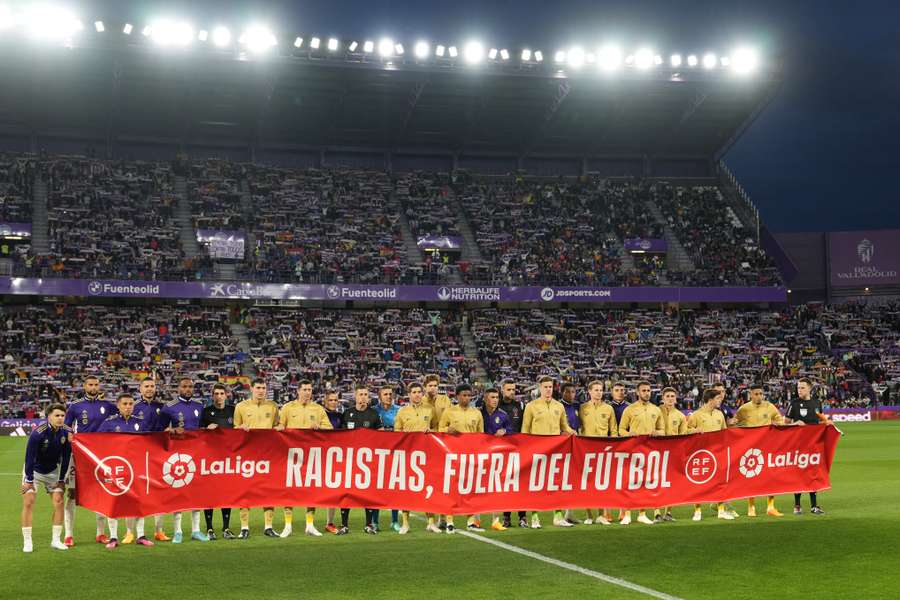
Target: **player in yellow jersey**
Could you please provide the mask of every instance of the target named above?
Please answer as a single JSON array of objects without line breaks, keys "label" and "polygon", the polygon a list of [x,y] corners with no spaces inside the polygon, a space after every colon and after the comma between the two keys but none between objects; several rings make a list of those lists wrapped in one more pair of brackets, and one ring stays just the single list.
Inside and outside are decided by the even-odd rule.
[{"label": "player in yellow jersey", "polygon": [[[719,408],[724,397],[724,392],[711,388],[704,390],[702,397],[703,405],[692,413],[687,422],[689,432],[705,433],[723,430],[728,427],[723,413]],[[733,520],[736,515],[727,509],[724,503],[720,502],[717,505],[718,519]],[[700,521],[702,517],[702,508],[700,504],[695,504],[692,520]]]},{"label": "player in yellow jersey", "polygon": [[[665,435],[665,429],[662,414],[659,408],[650,402],[651,396],[651,387],[648,381],[639,381],[636,390],[637,401],[626,408],[623,412],[621,421],[619,425],[619,435],[622,437],[642,435]],[[646,515],[646,509],[640,509],[637,521],[644,524],[651,525],[655,522]],[[631,510],[625,512],[620,524],[627,525],[631,523]]]},{"label": "player in yellow jersey", "polygon": [[[267,399],[267,385],[265,380],[257,379],[252,382],[251,389],[251,398],[238,403],[235,407],[234,416],[234,428],[248,431],[252,429],[272,429],[276,426],[278,418],[278,406],[272,401]],[[272,528],[273,523],[274,507],[264,505],[264,536],[276,538],[280,536]],[[249,539],[249,521],[250,507],[239,508],[241,528],[238,539]],[[287,523],[286,530],[291,526]]]},{"label": "player in yellow jersey", "polygon": [[[763,385],[755,384],[749,388],[749,400],[738,409],[735,415],[736,425],[740,427],[757,427],[784,424],[784,418],[775,406],[765,399]],[[767,515],[773,517],[782,517],[783,515],[775,506],[775,496],[769,496],[767,500]],[[748,499],[748,517],[756,517],[755,497]]]},{"label": "player in yellow jersey", "polygon": [[[481,411],[471,405],[471,399],[473,395],[472,387],[466,384],[462,384],[456,387],[455,393],[458,404],[450,406],[442,414],[439,425],[439,431],[443,433],[455,434],[474,433],[484,433],[484,423]],[[478,532],[484,531],[477,522],[474,515],[468,515],[467,520],[467,530]],[[455,530],[453,519],[453,515],[445,515],[446,523],[445,533],[453,534]]]},{"label": "player in yellow jersey", "polygon": [[[596,379],[588,384],[588,390],[589,400],[581,405],[579,411],[580,425],[580,435],[588,437],[617,437],[618,429],[615,412],[611,405],[605,402],[603,398],[603,383]],[[592,509],[586,509],[587,518],[582,522],[587,525],[595,524],[610,525],[610,521],[604,514],[604,510],[599,508],[595,519]]]},{"label": "player in yellow jersey", "polygon": [[[543,376],[538,379],[539,398],[533,400],[526,405],[523,416],[522,433],[536,435],[559,435],[563,433],[572,435],[576,433],[568,424],[565,409],[562,403],[553,398],[554,379],[547,376]],[[555,526],[566,527],[573,526],[565,520],[561,510],[555,510],[553,522]],[[538,512],[533,510],[531,528],[541,529],[541,525]]]},{"label": "player in yellow jersey", "polygon": [[439,393],[440,378],[437,374],[426,375],[423,381],[424,396],[422,401],[423,405],[431,407],[433,412],[431,427],[432,431],[437,431],[441,417],[444,411],[452,406],[449,396]]},{"label": "player in yellow jersey", "polygon": [[[403,432],[430,432],[433,414],[433,409],[423,404],[423,386],[415,381],[407,387],[409,403],[398,410],[394,424],[394,431]],[[405,536],[409,530],[409,511],[404,509],[401,513],[401,526],[398,533]],[[425,513],[428,520],[426,530],[435,533],[442,533],[435,523],[433,513]]]},{"label": "player in yellow jersey", "polygon": [[[279,421],[276,430],[294,429],[331,430],[333,427],[324,408],[312,401],[313,391],[312,381],[302,380],[298,382],[297,399],[286,403],[282,406],[279,415]],[[305,534],[319,538],[322,534],[314,527],[315,507],[307,507]],[[290,535],[291,530],[289,525],[292,521],[292,507],[285,507],[286,535]]]},{"label": "player in yellow jersey", "polygon": [[[670,387],[665,387],[661,392],[661,396],[662,402],[660,406],[660,410],[663,416],[665,435],[668,436],[683,435],[688,433],[687,420],[683,413],[676,408],[676,401],[677,397],[676,390]],[[665,521],[671,522],[676,520],[671,513],[671,507],[666,506],[655,511],[654,519],[656,522]]]}]

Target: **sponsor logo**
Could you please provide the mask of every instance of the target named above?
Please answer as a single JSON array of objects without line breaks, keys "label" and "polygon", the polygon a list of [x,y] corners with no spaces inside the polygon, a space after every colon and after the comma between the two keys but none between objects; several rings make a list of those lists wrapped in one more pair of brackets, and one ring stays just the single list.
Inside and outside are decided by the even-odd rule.
[{"label": "sponsor logo", "polygon": [[325,291],[327,298],[332,300],[341,299],[348,299],[352,300],[359,299],[398,299],[398,289],[393,287],[385,287],[369,286],[357,287],[329,286]]},{"label": "sponsor logo", "polygon": [[437,294],[439,300],[446,301],[450,299],[451,295],[451,290],[446,287],[439,287]]},{"label": "sponsor logo", "polygon": [[92,295],[121,295],[125,296],[129,295],[140,296],[158,296],[160,293],[160,284],[131,284],[91,281],[88,285],[88,292]]},{"label": "sponsor logo", "polygon": [[180,488],[186,486],[193,480],[196,470],[196,466],[192,457],[189,455],[181,453],[174,453],[167,459],[163,465],[163,480],[169,485],[174,488]]},{"label": "sponsor logo", "polygon": [[638,246],[644,250],[648,250],[652,247],[652,243],[648,240],[641,240]]},{"label": "sponsor logo", "polygon": [[134,479],[134,473],[131,465],[125,458],[118,456],[111,456],[105,458],[99,462],[95,469],[94,473],[95,477],[102,488],[109,494],[113,496],[119,496],[125,494],[130,488]]},{"label": "sponsor logo", "polygon": [[500,301],[500,287],[474,287],[462,286],[456,287],[442,286],[436,292],[437,298],[442,301]]},{"label": "sponsor logo", "polygon": [[555,295],[553,288],[546,287],[541,290],[540,296],[543,301],[552,301]]},{"label": "sponsor logo", "polygon": [[875,245],[869,240],[865,238],[857,245],[857,251],[859,258],[862,263],[870,263],[875,253]]},{"label": "sponsor logo", "polygon": [[92,281],[88,286],[88,290],[91,295],[97,295],[101,293],[103,287],[101,283],[96,281]]},{"label": "sponsor logo", "polygon": [[[564,298],[612,298],[612,290],[606,289],[599,289],[583,288],[581,289],[558,289],[552,290],[557,300]],[[542,291],[542,299],[547,300],[547,298],[543,298],[543,289]]]},{"label": "sponsor logo", "polygon": [[871,412],[866,412],[864,413],[857,413],[843,414],[839,413],[835,414],[833,413],[828,416],[834,422],[871,422],[873,419]]},{"label": "sponsor logo", "polygon": [[762,451],[756,448],[749,448],[740,459],[739,464],[739,470],[742,475],[747,478],[753,478],[760,474],[762,470],[764,462]]},{"label": "sponsor logo", "polygon": [[717,471],[717,459],[710,451],[703,449],[694,452],[688,459],[685,468],[685,474],[689,481],[695,484],[700,485],[707,483],[714,477]]},{"label": "sponsor logo", "polygon": [[210,289],[210,295],[213,297],[221,296],[225,296],[226,294],[224,287],[225,287],[225,284],[220,283],[218,284],[211,284]]},{"label": "sponsor logo", "polygon": [[329,286],[326,291],[326,295],[331,299],[335,299],[339,298],[341,294],[341,289],[336,286]]}]

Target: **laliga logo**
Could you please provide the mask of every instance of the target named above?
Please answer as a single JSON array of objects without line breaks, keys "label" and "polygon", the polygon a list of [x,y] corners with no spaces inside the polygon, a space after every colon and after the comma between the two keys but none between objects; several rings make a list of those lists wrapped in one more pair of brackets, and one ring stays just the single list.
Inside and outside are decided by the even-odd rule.
[{"label": "laliga logo", "polygon": [[340,289],[336,286],[329,286],[326,291],[326,293],[329,298],[336,299],[340,297]]},{"label": "laliga logo", "polygon": [[870,263],[874,255],[875,248],[873,243],[867,239],[864,238],[858,245],[857,248],[858,255],[862,263]]},{"label": "laliga logo", "polygon": [[438,299],[444,301],[449,300],[451,296],[451,292],[449,288],[445,287],[439,288],[437,293]]},{"label": "laliga logo", "polygon": [[739,470],[741,474],[747,478],[751,478],[755,477],[761,473],[763,467],[764,459],[762,452],[756,448],[751,448],[746,451],[739,461]]},{"label": "laliga logo", "polygon": [[542,300],[547,301],[551,301],[555,297],[555,293],[553,289],[549,287],[546,287],[541,290],[540,296]]},{"label": "laliga logo", "polygon": [[88,290],[91,295],[97,295],[101,293],[103,288],[102,284],[98,281],[92,281],[88,286]]},{"label": "laliga logo", "polygon": [[125,459],[119,456],[109,456],[100,461],[94,471],[95,477],[102,488],[109,494],[113,496],[119,496],[125,494],[130,488],[133,482],[134,476],[133,470],[129,462]]},{"label": "laliga logo", "polygon": [[169,485],[174,488],[178,488],[186,486],[193,480],[196,469],[195,463],[190,455],[185,454],[173,453],[166,461],[163,465],[163,480]]}]

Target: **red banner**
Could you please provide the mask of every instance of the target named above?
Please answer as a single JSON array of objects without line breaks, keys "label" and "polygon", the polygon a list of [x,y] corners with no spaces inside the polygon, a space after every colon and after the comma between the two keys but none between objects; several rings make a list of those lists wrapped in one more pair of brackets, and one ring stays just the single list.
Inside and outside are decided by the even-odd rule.
[{"label": "red banner", "polygon": [[640,437],[605,439],[557,436],[396,433],[364,430],[338,431],[249,431],[219,429],[189,432],[179,437],[164,433],[141,435],[87,433],[74,436],[78,503],[110,517],[137,516],[195,508],[257,506],[331,506],[405,509],[450,514],[467,514],[506,510],[598,507],[637,508],[706,502],[830,488],[829,474],[839,434],[833,426],[745,428],[668,438]]}]

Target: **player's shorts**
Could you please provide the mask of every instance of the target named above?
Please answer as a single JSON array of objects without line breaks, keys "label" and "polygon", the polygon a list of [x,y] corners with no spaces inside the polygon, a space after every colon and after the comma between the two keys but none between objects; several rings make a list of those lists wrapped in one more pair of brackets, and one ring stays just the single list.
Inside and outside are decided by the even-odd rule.
[{"label": "player's shorts", "polygon": [[74,455],[70,457],[69,467],[65,477],[65,481],[67,489],[73,490],[76,488],[74,459]]},{"label": "player's shorts", "polygon": [[[49,473],[41,473],[37,471],[33,471],[35,490],[42,484],[47,493],[61,492],[63,490],[58,487],[60,476],[59,465],[55,470]],[[27,480],[23,466],[22,479],[23,486]]]}]

